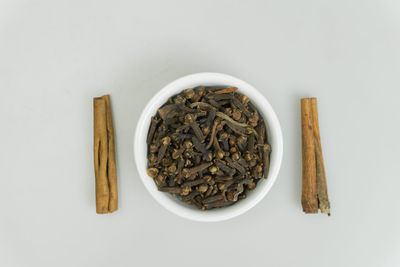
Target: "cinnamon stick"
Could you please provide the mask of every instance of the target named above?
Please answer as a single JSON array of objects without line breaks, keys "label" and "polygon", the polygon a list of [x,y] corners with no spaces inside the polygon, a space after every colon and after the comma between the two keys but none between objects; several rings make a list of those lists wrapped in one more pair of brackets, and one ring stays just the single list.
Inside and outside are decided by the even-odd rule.
[{"label": "cinnamon stick", "polygon": [[322,212],[330,215],[330,204],[328,199],[326,177],[322,154],[322,148],[320,138],[317,107],[317,102],[316,98],[303,98],[301,101],[302,136],[303,171],[302,200],[302,205],[304,213],[318,213],[318,208]]},{"label": "cinnamon stick", "polygon": [[319,123],[318,119],[317,102],[317,98],[312,98],[311,103],[313,118],[313,125],[315,145],[316,163],[317,192],[319,204],[320,212],[330,215],[330,203],[328,197],[326,177],[325,169],[322,152],[322,147],[320,138]]},{"label": "cinnamon stick", "polygon": [[110,213],[118,209],[117,175],[116,172],[115,154],[114,133],[109,94],[104,96],[93,99],[94,106],[94,161],[96,190],[96,212],[99,214]]},{"label": "cinnamon stick", "polygon": [[301,99],[301,113],[302,135],[302,155],[303,159],[302,170],[302,177],[303,182],[302,187],[302,205],[304,213],[318,213],[318,200],[317,195],[316,172],[315,149],[314,144],[313,121],[311,103],[311,99]]}]

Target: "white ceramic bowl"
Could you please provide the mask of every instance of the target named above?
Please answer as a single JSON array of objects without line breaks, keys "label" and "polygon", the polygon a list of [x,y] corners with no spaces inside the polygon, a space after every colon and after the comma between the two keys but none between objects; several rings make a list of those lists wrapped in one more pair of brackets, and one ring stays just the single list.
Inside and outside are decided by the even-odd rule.
[{"label": "white ceramic bowl", "polygon": [[[165,208],[175,214],[188,219],[207,222],[216,221],[223,221],[237,216],[244,213],[253,207],[264,198],[276,180],[281,164],[283,149],[282,135],[279,121],[271,106],[264,96],[252,86],[241,80],[228,75],[217,73],[197,73],[180,78],[170,83],[160,90],[150,101],[143,110],[138,122],[134,139],[134,154],[137,167],[141,179],[144,185],[151,195]],[[148,176],[146,172],[147,160],[147,150],[146,139],[150,123],[151,117],[155,115],[159,107],[167,101],[169,97],[180,92],[184,89],[199,86],[199,85],[232,86],[238,87],[240,92],[248,96],[258,109],[265,121],[268,132],[268,140],[271,146],[272,150],[270,158],[270,168],[268,178],[260,181],[257,185],[256,189],[248,193],[246,198],[231,206],[222,208],[203,211],[197,209],[184,203],[168,194],[158,191],[153,179]]]}]

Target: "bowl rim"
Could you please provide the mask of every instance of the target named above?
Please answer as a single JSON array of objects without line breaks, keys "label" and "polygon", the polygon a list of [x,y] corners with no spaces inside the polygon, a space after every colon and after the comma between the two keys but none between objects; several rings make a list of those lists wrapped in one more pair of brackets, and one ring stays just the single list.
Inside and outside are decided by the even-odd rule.
[{"label": "bowl rim", "polygon": [[[163,87],[152,97],[146,105],[141,114],[136,125],[135,133],[133,143],[133,149],[136,166],[140,178],[143,184],[152,197],[162,206],[171,212],[181,217],[195,221],[206,222],[216,222],[231,219],[245,213],[259,203],[267,194],[272,187],[276,180],[281,166],[283,154],[283,142],[282,133],[279,121],[272,107],[268,101],[256,88],[244,81],[235,77],[225,74],[213,72],[201,72],[184,76],[174,80]],[[211,78],[229,81],[235,81],[230,83],[241,84],[252,92],[252,100],[256,96],[258,102],[263,102],[262,106],[258,105],[258,109],[268,123],[269,131],[273,132],[273,136],[275,145],[272,147],[274,155],[274,165],[271,164],[268,178],[262,183],[266,183],[256,196],[251,201],[246,199],[241,201],[247,202],[247,204],[242,206],[238,209],[233,209],[224,212],[224,208],[215,213],[210,213],[211,210],[200,213],[194,212],[182,205],[171,202],[167,202],[162,199],[162,193],[157,190],[153,181],[152,182],[153,186],[147,181],[148,177],[146,171],[143,171],[143,167],[139,161],[139,157],[143,157],[143,153],[140,149],[140,143],[144,141],[142,138],[147,136],[148,125],[145,125],[147,118],[153,116],[151,111],[154,107],[155,103],[159,99],[165,95],[173,95],[174,86],[185,81],[213,79]],[[182,87],[180,90],[186,89]],[[148,162],[146,157],[145,162]],[[144,130],[145,134],[142,134]]]}]

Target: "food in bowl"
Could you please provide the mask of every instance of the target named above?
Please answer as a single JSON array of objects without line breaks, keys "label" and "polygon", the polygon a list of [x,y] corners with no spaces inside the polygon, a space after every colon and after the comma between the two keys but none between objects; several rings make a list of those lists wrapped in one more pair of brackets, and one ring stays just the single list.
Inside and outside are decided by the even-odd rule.
[{"label": "food in bowl", "polygon": [[254,190],[263,177],[267,178],[269,169],[269,157],[271,149],[267,139],[267,130],[263,118],[247,96],[237,92],[237,87],[200,87],[186,89],[170,98],[165,104],[161,106],[152,118],[147,137],[148,155],[148,162],[147,173],[155,182],[159,191],[169,193],[189,204],[194,205],[202,210],[225,207],[232,205],[245,198],[248,191]]}]

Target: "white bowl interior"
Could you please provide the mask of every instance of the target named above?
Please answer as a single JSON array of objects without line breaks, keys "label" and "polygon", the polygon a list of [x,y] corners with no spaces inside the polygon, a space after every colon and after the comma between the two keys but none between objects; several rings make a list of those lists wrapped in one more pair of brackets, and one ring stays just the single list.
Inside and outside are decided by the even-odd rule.
[{"label": "white bowl interior", "polygon": [[[137,168],[140,176],[145,186],[152,196],[163,206],[170,211],[182,217],[198,221],[220,221],[232,218],[245,212],[255,206],[268,192],[275,181],[279,171],[281,163],[283,150],[282,134],[279,122],[275,113],[267,100],[257,90],[247,83],[239,79],[228,75],[217,73],[197,73],[180,78],[167,85],[152,98],[143,111],[137,125],[134,142],[134,151]],[[257,107],[259,112],[265,120],[268,133],[268,141],[271,146],[272,150],[270,158],[270,168],[268,178],[260,181],[257,185],[256,189],[248,193],[247,197],[231,206],[213,210],[202,211],[179,200],[166,193],[160,192],[152,179],[146,174],[147,158],[147,150],[146,139],[151,119],[156,113],[158,108],[167,101],[170,96],[180,93],[183,89],[196,87],[201,85],[206,86],[234,86],[239,88],[238,92],[247,95],[252,103]]]}]

